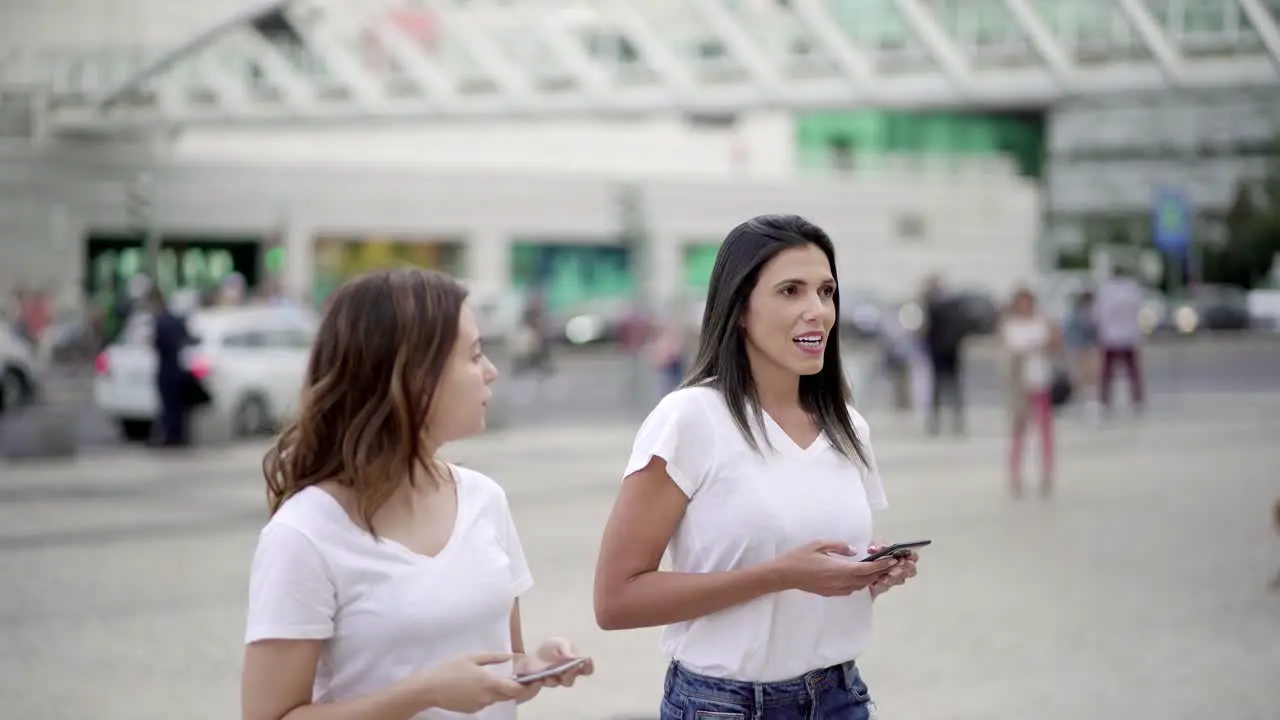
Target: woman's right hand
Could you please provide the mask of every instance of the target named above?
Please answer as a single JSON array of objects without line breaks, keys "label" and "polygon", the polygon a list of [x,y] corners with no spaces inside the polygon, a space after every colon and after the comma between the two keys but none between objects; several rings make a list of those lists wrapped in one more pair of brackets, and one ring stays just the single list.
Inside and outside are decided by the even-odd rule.
[{"label": "woman's right hand", "polygon": [[511,661],[514,656],[509,653],[483,653],[457,658],[424,670],[421,676],[429,706],[445,710],[466,714],[474,714],[493,704],[515,700],[524,688],[513,680],[493,671],[488,666]]},{"label": "woman's right hand", "polygon": [[883,574],[897,565],[898,561],[891,557],[869,562],[860,562],[853,559],[854,552],[847,544],[836,541],[815,541],[785,554],[773,561],[782,583],[786,589],[795,589],[827,597],[848,595],[866,588]]}]

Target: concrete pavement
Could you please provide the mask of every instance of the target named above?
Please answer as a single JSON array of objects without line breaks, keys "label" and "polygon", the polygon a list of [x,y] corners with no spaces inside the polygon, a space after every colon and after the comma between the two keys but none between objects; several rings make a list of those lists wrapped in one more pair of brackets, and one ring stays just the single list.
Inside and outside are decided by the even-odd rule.
[{"label": "concrete pavement", "polygon": [[[878,601],[875,646],[861,662],[885,720],[1195,719],[1272,720],[1280,707],[1280,596],[1264,587],[1280,567],[1280,538],[1269,524],[1271,504],[1280,496],[1280,391],[1157,397],[1148,416],[1092,429],[1069,417],[1062,420],[1060,492],[1052,501],[1010,499],[1004,491],[1002,423],[998,412],[977,409],[968,440],[923,438],[915,422],[871,412],[874,442],[893,505],[878,521],[882,539],[932,538],[917,580]],[[72,465],[42,463],[0,467],[0,716],[46,720],[223,720],[238,716],[238,680],[248,561],[265,512],[258,464],[262,447],[250,445],[158,457],[141,450],[82,458]],[[538,584],[523,602],[527,637],[566,634],[597,658],[599,673],[572,690],[550,691],[521,710],[523,720],[597,720],[620,716],[655,716],[664,666],[653,630],[606,634],[593,627],[590,587],[597,545],[635,423],[620,422],[496,433],[454,446],[451,457],[494,475],[508,490]]]}]

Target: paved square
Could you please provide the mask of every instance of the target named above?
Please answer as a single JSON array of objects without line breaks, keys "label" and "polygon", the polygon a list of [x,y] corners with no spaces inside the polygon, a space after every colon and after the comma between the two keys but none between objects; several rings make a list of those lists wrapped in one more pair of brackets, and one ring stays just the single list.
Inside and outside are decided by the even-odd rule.
[{"label": "paved square", "polygon": [[[923,438],[914,424],[879,412],[869,418],[893,505],[879,520],[883,539],[933,538],[917,580],[878,601],[875,645],[861,663],[886,720],[1076,720],[1083,718],[1274,720],[1280,713],[1280,595],[1264,588],[1280,567],[1280,539],[1270,524],[1271,505],[1280,497],[1280,393],[1159,397],[1149,417],[1092,428],[1067,417],[1061,424],[1060,494],[1052,500],[1011,501],[1004,491],[1004,442],[1000,415],[979,410],[967,440]],[[0,717],[48,720],[223,720],[238,717],[238,684],[248,561],[265,513],[257,447],[239,447],[159,459],[138,451],[82,458],[75,466],[0,464]],[[631,439],[632,423],[498,433],[453,448],[452,457],[492,474],[508,489],[538,583],[524,602],[527,634],[534,641],[548,634],[567,634],[598,658],[599,674],[572,691],[550,691],[521,710],[524,720],[597,720],[618,716],[654,716],[664,668],[654,630],[606,634],[594,628],[590,588],[598,540]]]}]

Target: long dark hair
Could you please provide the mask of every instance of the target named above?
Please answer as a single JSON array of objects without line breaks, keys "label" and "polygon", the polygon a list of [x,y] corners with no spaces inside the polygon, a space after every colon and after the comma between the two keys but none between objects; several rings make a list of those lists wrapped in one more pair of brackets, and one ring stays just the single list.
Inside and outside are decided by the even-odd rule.
[{"label": "long dark hair", "polygon": [[426,469],[425,482],[437,482],[424,442],[431,405],[458,335],[459,316],[468,292],[450,276],[431,270],[399,269],[369,272],[345,283],[332,297],[332,303],[319,328],[310,356],[297,417],[284,428],[263,462],[270,511],[273,515],[287,499],[308,487],[329,480],[353,491],[360,519],[376,537],[371,518],[403,482],[414,483],[418,470]]},{"label": "long dark hair", "polygon": [[[706,300],[697,355],[684,387],[708,384],[721,391],[734,422],[750,446],[758,452],[760,448],[748,418],[748,406],[754,416],[756,427],[763,430],[763,412],[747,355],[742,320],[763,266],[784,250],[814,245],[826,255],[832,277],[837,280],[834,302],[838,318],[840,301],[834,246],[829,236],[821,228],[796,215],[761,215],[738,225],[728,234],[717,253]],[[853,396],[842,367],[838,321],[828,335],[823,366],[819,373],[800,377],[799,392],[801,405],[818,423],[841,455],[870,465],[864,444],[857,435],[848,409]]]}]

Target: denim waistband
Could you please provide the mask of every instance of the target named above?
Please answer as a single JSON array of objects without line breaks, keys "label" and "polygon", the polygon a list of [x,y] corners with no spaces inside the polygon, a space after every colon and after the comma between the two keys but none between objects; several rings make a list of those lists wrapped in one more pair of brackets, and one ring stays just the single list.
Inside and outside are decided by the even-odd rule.
[{"label": "denim waistband", "polygon": [[749,707],[765,707],[782,704],[794,704],[800,700],[811,698],[821,691],[835,687],[852,688],[859,674],[854,660],[842,664],[812,671],[791,679],[769,682],[753,682],[711,677],[695,673],[674,662],[670,663],[665,682],[666,695],[670,696],[673,690],[687,696]]}]

